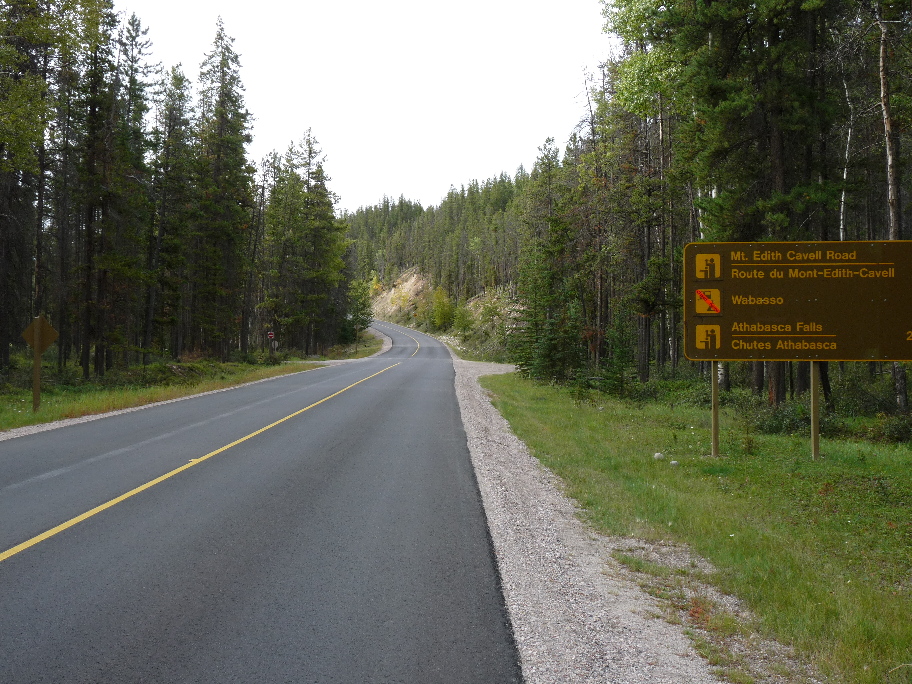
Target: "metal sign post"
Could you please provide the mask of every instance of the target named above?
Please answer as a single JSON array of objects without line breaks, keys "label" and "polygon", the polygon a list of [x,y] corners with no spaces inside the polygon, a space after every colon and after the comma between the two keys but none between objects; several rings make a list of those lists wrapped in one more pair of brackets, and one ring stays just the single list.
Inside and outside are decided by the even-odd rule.
[{"label": "metal sign post", "polygon": [[43,354],[58,337],[58,333],[43,316],[38,316],[22,334],[27,343],[32,346],[34,354],[33,363],[33,412],[37,412],[40,405],[40,382],[41,360]]}]

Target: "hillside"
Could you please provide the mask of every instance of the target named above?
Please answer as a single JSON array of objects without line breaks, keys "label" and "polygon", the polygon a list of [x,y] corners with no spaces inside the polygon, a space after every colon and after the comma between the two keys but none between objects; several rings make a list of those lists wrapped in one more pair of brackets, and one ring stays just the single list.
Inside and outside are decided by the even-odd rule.
[{"label": "hillside", "polygon": [[387,287],[376,284],[372,300],[374,316],[379,319],[407,326],[436,335],[458,350],[461,356],[471,359],[504,362],[509,360],[508,333],[516,313],[515,299],[506,288],[490,288],[456,306],[442,288],[432,286],[430,278],[422,273],[416,266],[403,272]]}]

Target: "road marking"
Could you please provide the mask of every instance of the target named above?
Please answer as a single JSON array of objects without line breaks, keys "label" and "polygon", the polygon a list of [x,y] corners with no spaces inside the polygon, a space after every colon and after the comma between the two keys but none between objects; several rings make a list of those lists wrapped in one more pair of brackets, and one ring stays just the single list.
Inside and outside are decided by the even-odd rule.
[{"label": "road marking", "polygon": [[[298,388],[279,394],[270,396],[266,398],[237,409],[211,417],[195,423],[184,425],[173,431],[158,434],[154,437],[108,452],[90,457],[72,465],[37,475],[27,479],[0,488],[0,495],[4,492],[22,488],[32,484],[63,475],[104,460],[139,450],[143,447],[161,440],[170,438],[182,433],[194,430],[209,423],[221,420],[263,404],[269,403],[279,398],[286,398],[307,388]],[[331,366],[324,366],[317,368],[301,371],[302,374],[317,371]],[[198,397],[210,393],[203,393],[194,396]],[[181,399],[195,398],[193,395]],[[160,403],[172,403],[174,400]],[[242,385],[229,389],[236,389]],[[221,392],[226,390],[215,390]]]},{"label": "road marking", "polygon": [[383,373],[399,365],[401,365],[397,363],[360,380],[337,392],[248,435],[203,456],[192,460],[186,464],[175,469],[63,523],[1,553],[0,558],[1,562],[46,540],[136,495],[157,485],[190,468],[230,449],[335,397],[358,385]]},{"label": "road marking", "polygon": [[407,333],[402,330],[398,327],[394,328],[389,325],[384,326],[385,327],[398,333],[403,334],[407,336],[411,339],[416,342],[417,347],[415,351],[410,358],[414,357],[418,352],[421,346],[419,340]]},{"label": "road marking", "polygon": [[409,337],[414,341],[415,341],[417,346],[415,351],[411,356],[410,358],[414,357],[418,352],[419,351],[421,346],[419,340],[408,334],[400,330],[399,332]]}]

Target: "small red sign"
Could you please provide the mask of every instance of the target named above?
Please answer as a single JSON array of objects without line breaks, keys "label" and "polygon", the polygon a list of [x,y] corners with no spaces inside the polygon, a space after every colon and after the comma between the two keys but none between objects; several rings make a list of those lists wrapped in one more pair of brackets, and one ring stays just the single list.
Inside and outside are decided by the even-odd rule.
[{"label": "small red sign", "polygon": [[270,331],[267,334],[268,338],[270,339],[274,339],[274,332]]}]

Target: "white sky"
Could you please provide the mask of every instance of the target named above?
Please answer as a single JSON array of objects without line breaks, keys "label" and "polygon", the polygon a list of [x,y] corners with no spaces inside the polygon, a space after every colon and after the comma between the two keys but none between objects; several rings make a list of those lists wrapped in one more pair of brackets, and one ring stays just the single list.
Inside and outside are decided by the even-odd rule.
[{"label": "white sky", "polygon": [[331,189],[341,197],[338,208],[352,210],[402,195],[426,206],[439,204],[450,188],[507,173],[512,176],[521,164],[530,169],[545,138],[552,137],[562,146],[586,111],[586,78],[608,57],[612,42],[603,32],[599,0],[462,0],[453,3],[436,0],[308,0],[241,2],[234,0],[114,0],[117,11],[138,15],[152,42],[152,58],[168,68],[180,62],[186,75],[195,83],[204,54],[210,51],[220,15],[240,57],[246,104],[253,117],[254,140],[248,153],[256,164],[271,150],[283,152],[310,127],[325,154]]}]

